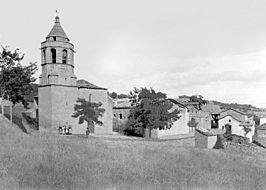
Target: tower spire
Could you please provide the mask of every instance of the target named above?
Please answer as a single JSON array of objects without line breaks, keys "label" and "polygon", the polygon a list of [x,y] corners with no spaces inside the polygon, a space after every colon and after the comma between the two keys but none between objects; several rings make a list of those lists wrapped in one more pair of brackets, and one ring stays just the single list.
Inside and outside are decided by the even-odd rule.
[{"label": "tower spire", "polygon": [[59,11],[57,9],[56,12],[55,23],[60,23],[59,16]]}]

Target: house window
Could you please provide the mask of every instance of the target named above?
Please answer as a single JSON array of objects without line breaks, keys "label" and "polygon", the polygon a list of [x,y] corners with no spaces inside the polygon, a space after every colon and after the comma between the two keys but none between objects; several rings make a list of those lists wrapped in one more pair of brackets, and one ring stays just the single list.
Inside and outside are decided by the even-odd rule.
[{"label": "house window", "polygon": [[56,41],[56,37],[53,37],[53,40]]},{"label": "house window", "polygon": [[64,49],[63,51],[62,58],[62,63],[65,64],[67,63],[67,50]]},{"label": "house window", "polygon": [[114,114],[114,117],[116,117],[116,114]]},{"label": "house window", "polygon": [[120,113],[119,116],[120,119],[124,118],[123,117],[122,113]]},{"label": "house window", "polygon": [[229,122],[231,122],[231,119],[229,119]]},{"label": "house window", "polygon": [[47,50],[43,49],[43,61],[45,64],[46,60],[46,51]]},{"label": "house window", "polygon": [[56,63],[56,50],[55,49],[51,49],[52,59],[52,63]]}]

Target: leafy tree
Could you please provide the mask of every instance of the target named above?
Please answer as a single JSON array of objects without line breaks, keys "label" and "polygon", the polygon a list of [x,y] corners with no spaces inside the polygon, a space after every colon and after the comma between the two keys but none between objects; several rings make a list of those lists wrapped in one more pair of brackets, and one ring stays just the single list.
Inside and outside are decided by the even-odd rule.
[{"label": "leafy tree", "polygon": [[111,98],[116,99],[116,98],[119,99],[125,98],[129,98],[129,95],[125,94],[119,94],[115,92],[114,92],[109,93],[108,91],[108,94]]},{"label": "leafy tree", "polygon": [[33,102],[34,101],[34,97],[38,95],[38,84],[34,83],[30,84],[32,90],[31,90],[29,94],[25,95],[25,101],[29,102]]},{"label": "leafy tree", "polygon": [[190,98],[190,102],[198,102],[199,103],[199,107],[200,109],[202,105],[207,103],[207,101],[203,99],[203,96],[199,95],[192,95]]},{"label": "leafy tree", "polygon": [[[21,102],[26,106],[27,106],[27,102],[25,100],[25,96],[31,92],[32,88],[31,83],[32,83],[37,79],[32,76],[36,73],[37,67],[36,63],[30,63],[26,66],[21,66],[20,62],[24,57],[24,55],[20,56],[19,49],[17,49],[13,52],[7,49],[9,48],[5,47],[2,47],[2,52],[0,52],[0,94],[3,99],[6,99],[12,102],[13,104]],[[12,121],[12,112],[10,115]],[[2,109],[3,111],[3,106]]]},{"label": "leafy tree", "polygon": [[128,129],[135,129],[140,128],[144,129],[149,128],[151,133],[151,129],[171,129],[173,122],[181,117],[177,115],[180,113],[177,109],[170,111],[173,106],[171,102],[166,99],[166,94],[160,92],[156,92],[151,87],[150,89],[144,88],[139,89],[135,88],[134,90],[130,92],[131,102],[133,107],[130,111],[129,119],[128,124]]},{"label": "leafy tree", "polygon": [[113,93],[108,93],[110,97],[114,99],[117,98],[117,93],[115,92],[111,92]]},{"label": "leafy tree", "polygon": [[103,108],[99,108],[103,105],[102,104],[101,102],[97,103],[89,101],[87,101],[83,98],[78,98],[77,101],[78,104],[75,104],[74,107],[74,111],[75,111],[72,116],[72,117],[77,118],[79,118],[79,124],[81,124],[85,121],[86,121],[88,126],[91,126],[95,124],[101,125],[103,124],[102,121],[99,120],[99,117],[102,117],[105,111],[105,109]]}]

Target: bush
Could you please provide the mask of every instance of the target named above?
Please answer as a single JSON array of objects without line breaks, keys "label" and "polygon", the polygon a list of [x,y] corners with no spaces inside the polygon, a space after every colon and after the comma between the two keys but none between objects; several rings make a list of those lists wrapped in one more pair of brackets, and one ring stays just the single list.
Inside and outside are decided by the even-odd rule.
[{"label": "bush", "polygon": [[228,141],[241,144],[247,144],[249,143],[249,139],[246,137],[241,136],[234,134],[230,134],[232,135],[225,135],[223,136],[227,139],[225,140]]}]

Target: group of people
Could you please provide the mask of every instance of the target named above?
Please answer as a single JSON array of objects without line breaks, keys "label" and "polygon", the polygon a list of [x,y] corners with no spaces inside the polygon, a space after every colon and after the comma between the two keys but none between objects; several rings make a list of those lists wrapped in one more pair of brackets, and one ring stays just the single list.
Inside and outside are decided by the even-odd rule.
[{"label": "group of people", "polygon": [[59,129],[59,134],[62,135],[72,135],[72,129],[71,125],[67,126],[68,125],[62,125],[64,126],[59,126],[58,131]]},{"label": "group of people", "polygon": [[[58,130],[60,135],[72,135],[72,129],[71,125],[69,125],[65,124],[67,125],[59,126]],[[86,133],[87,139],[90,133],[90,128],[88,127],[87,126]]]}]

